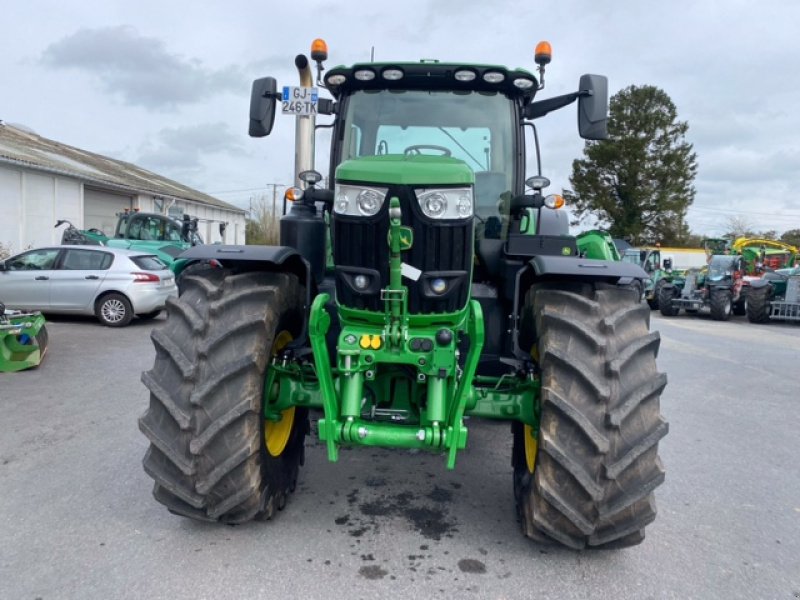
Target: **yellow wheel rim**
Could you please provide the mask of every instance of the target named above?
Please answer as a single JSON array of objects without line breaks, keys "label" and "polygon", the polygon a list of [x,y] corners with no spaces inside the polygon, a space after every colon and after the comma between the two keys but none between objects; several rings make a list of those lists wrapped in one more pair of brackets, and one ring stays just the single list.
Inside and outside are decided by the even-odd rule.
[{"label": "yellow wheel rim", "polygon": [[[535,464],[538,447],[537,439],[533,436],[533,430],[531,426],[526,424],[523,431],[524,439],[524,447],[526,462],[529,473],[533,473],[535,468]],[[537,345],[534,344],[530,353],[533,360],[538,364],[539,362],[539,353]]]},{"label": "yellow wheel rim", "polygon": [[[295,412],[295,407],[293,406],[281,412],[281,417],[279,421],[267,420],[264,421],[264,443],[269,454],[274,457],[279,457],[285,449],[290,439],[293,427]],[[287,330],[282,330],[276,337],[270,354],[274,357],[293,339],[291,334]]]},{"label": "yellow wheel rim", "polygon": [[295,407],[293,406],[281,412],[281,419],[277,421],[266,420],[264,430],[265,443],[267,450],[271,456],[276,457],[280,456],[286,448],[291,435],[295,412]]},{"label": "yellow wheel rim", "polygon": [[533,432],[532,427],[528,425],[524,425],[524,447],[526,463],[529,473],[534,473],[535,463],[538,447],[537,441],[533,436]]}]

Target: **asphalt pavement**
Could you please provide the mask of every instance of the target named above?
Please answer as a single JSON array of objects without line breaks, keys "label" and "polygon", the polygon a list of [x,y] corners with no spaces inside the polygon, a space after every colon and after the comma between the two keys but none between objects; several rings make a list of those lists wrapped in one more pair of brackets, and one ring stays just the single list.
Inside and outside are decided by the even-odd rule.
[{"label": "asphalt pavement", "polygon": [[720,324],[704,316],[667,319],[654,312],[652,326],[663,336],[658,368],[670,378],[661,403],[671,431],[660,445],[668,480],[657,492],[659,515],[642,545],[621,551],[578,552],[537,546],[522,536],[514,515],[510,458],[511,438],[509,424],[470,420],[470,440],[454,471],[446,471],[444,456],[366,448],[342,451],[338,464],[328,464],[322,444],[310,439],[297,491],[273,521],[235,527],[197,523],[170,514],[151,497],[152,482],[140,466],[147,444],[136,424],[149,399],[139,375],[151,366],[154,354],[148,332],[164,318],[111,330],[90,319],[60,319],[49,322],[50,348],[39,370],[0,375],[0,599],[233,598],[619,598],[730,598],[800,599],[800,471],[798,457],[800,326],[787,324],[752,325],[741,316]]}]

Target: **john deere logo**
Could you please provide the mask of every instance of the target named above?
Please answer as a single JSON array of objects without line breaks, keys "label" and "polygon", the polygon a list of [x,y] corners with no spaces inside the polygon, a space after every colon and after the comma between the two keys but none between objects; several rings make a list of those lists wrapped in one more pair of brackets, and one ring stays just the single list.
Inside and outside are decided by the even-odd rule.
[{"label": "john deere logo", "polygon": [[562,255],[566,256],[571,255],[572,251],[570,247],[562,247]]},{"label": "john deere logo", "polygon": [[401,227],[399,231],[400,242],[400,246],[402,251],[408,250],[412,247],[413,243],[413,230],[409,227]]}]

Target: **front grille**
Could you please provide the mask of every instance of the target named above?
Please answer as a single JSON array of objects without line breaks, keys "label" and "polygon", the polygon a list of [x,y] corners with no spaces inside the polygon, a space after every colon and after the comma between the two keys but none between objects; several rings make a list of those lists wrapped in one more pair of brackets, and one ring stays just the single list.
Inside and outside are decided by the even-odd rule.
[{"label": "front grille", "polygon": [[[385,306],[380,298],[380,290],[389,286],[388,210],[389,198],[396,196],[400,199],[403,224],[414,230],[414,241],[411,250],[402,253],[402,261],[422,271],[421,277],[416,281],[403,277],[403,284],[409,288],[408,309],[411,314],[429,314],[454,312],[464,307],[469,295],[473,249],[473,219],[437,221],[425,217],[419,208],[411,187],[397,186],[389,189],[384,206],[376,216],[367,218],[343,216],[334,213],[332,222],[337,301],[344,306],[382,312]],[[363,274],[378,280],[364,292],[359,292],[351,283],[357,274]],[[439,297],[431,292],[430,282],[439,277],[448,282],[448,291]]]}]

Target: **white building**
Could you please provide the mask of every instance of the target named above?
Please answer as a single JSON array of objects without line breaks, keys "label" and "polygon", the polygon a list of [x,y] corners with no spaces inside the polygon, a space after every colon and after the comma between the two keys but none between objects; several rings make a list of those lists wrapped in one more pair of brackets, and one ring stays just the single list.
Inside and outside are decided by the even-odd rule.
[{"label": "white building", "polygon": [[98,228],[108,235],[114,234],[118,214],[126,209],[167,214],[180,218],[184,213],[199,219],[198,231],[207,243],[245,244],[245,211],[208,195],[131,164],[68,146],[0,121],[0,243],[13,253],[31,247],[60,243],[63,228],[55,229],[56,220],[67,219],[80,229]]}]

